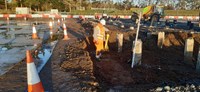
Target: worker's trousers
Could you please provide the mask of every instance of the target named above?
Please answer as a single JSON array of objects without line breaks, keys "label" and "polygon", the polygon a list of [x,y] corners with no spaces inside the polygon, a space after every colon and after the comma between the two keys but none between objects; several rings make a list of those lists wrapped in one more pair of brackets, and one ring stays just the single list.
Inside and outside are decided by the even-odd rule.
[{"label": "worker's trousers", "polygon": [[103,52],[104,48],[104,41],[102,40],[98,40],[96,44],[95,42],[96,52],[96,56],[99,56],[101,53],[102,50]]}]

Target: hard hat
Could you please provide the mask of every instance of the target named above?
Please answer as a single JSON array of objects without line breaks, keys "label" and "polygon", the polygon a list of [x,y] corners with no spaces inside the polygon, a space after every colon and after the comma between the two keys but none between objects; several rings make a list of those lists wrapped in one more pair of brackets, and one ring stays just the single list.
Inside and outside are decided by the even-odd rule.
[{"label": "hard hat", "polygon": [[106,25],[106,21],[103,19],[101,19],[100,22],[102,25]]}]

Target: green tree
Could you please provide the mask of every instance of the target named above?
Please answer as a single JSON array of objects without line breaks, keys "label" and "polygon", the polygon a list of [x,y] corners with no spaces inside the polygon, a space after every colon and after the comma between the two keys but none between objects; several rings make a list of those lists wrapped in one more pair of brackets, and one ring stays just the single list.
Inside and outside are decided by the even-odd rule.
[{"label": "green tree", "polygon": [[38,0],[26,0],[23,2],[24,6],[29,7],[31,9],[35,10],[35,8],[37,8],[40,3],[40,1]]},{"label": "green tree", "polygon": [[16,10],[15,9],[18,5],[17,1],[13,0],[12,2],[8,3],[8,8],[12,10]]},{"label": "green tree", "polygon": [[64,10],[64,6],[65,7],[62,1],[58,0],[51,0],[50,2],[52,6],[50,7],[56,9],[57,9],[61,11]]}]

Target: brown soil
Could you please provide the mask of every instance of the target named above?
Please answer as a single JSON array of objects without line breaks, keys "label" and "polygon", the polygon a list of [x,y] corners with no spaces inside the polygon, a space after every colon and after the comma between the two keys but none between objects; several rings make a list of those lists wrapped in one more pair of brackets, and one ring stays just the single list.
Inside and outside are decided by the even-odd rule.
[{"label": "brown soil", "polygon": [[[135,31],[126,30],[118,28],[115,26],[110,25],[106,26],[111,30],[109,33],[111,35],[109,41],[109,52],[104,52],[101,60],[99,63],[94,57],[94,46],[92,42],[91,33],[91,28],[90,24],[85,25],[84,23],[82,26],[74,19],[68,19],[66,22],[68,29],[70,40],[66,41],[60,40],[57,45],[53,52],[53,54],[49,61],[41,72],[40,77],[43,83],[45,90],[52,92],[52,91],[59,92],[66,92],[70,91],[77,92],[84,91],[88,92],[95,91],[115,91],[119,92],[148,91],[158,86],[163,86],[168,85],[173,86],[180,85],[184,85],[196,79],[200,78],[200,75],[195,71],[195,67],[198,50],[198,45],[200,42],[200,34],[194,34],[174,32],[166,32],[164,47],[161,49],[157,47],[157,36],[153,35],[150,37],[146,37],[146,32],[140,32],[139,38],[143,41],[142,61],[142,65],[131,68],[131,62],[132,52],[131,50],[132,46],[132,42],[135,37]],[[9,72],[2,76],[0,76],[0,91],[5,92],[13,91],[20,92],[25,90],[26,86],[26,66],[24,62],[20,62],[13,67]],[[193,37],[195,40],[194,58],[192,64],[189,64],[183,61],[184,53],[183,55],[185,39],[189,37]],[[119,33],[124,33],[123,53],[117,53],[116,34]],[[198,86],[200,83],[197,83]]]},{"label": "brown soil", "polygon": [[[160,50],[157,46],[157,37],[158,36],[154,35],[149,38],[147,38],[144,32],[140,32],[139,38],[143,40],[142,64],[141,66],[137,66],[132,69],[130,63],[132,55],[131,49],[132,47],[132,42],[135,36],[135,32],[133,31],[123,32],[123,30],[118,28],[114,26],[106,26],[111,30],[110,34],[111,34],[109,41],[110,52],[104,52],[101,62],[94,61],[95,72],[97,79],[102,81],[99,82],[104,87],[103,91],[107,90],[111,88],[115,90],[132,91],[148,91],[158,86],[170,85],[171,86],[184,85],[194,80],[192,79],[198,79],[200,76],[195,70],[196,60],[198,52],[198,45],[200,42],[199,38],[199,34],[182,33],[176,32],[166,32],[166,39],[164,43],[164,47]],[[184,62],[184,46],[185,40],[190,37],[194,37],[195,41],[194,56],[193,60],[192,65],[187,62]],[[124,38],[123,53],[117,53],[116,34],[119,33],[124,33]],[[199,85],[199,83],[196,84]]]},{"label": "brown soil", "polygon": [[0,84],[1,84],[0,88],[0,92],[23,92],[25,90],[27,83],[26,69],[26,65],[25,61],[23,61],[19,63],[14,66],[10,71],[5,74],[1,76],[0,77]]}]

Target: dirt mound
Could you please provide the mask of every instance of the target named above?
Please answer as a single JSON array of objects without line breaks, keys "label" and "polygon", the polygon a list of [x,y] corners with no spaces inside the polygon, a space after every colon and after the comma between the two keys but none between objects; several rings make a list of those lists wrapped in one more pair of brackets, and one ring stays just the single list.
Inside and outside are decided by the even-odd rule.
[{"label": "dirt mound", "polygon": [[99,84],[95,82],[95,77],[93,75],[93,64],[90,58],[89,54],[85,49],[86,45],[84,41],[77,42],[76,40],[76,43],[66,44],[65,49],[64,48],[65,55],[64,55],[61,57],[63,61],[62,60],[60,65],[62,70],[62,71],[69,72],[73,72],[73,75],[79,79],[79,85],[81,85],[82,89],[82,91],[94,91],[98,85]]},{"label": "dirt mound", "polygon": [[89,53],[85,49],[87,46],[85,40],[83,39],[86,34],[85,31],[77,21],[76,19],[70,19],[66,22],[68,30],[70,39],[66,41],[60,40],[55,48],[52,56],[48,63],[44,68],[41,73],[41,79],[42,79],[46,89],[52,91],[68,92],[71,91],[79,92],[86,91],[94,91],[98,88],[99,84],[97,83],[95,78],[93,74],[93,63],[90,58]]}]

